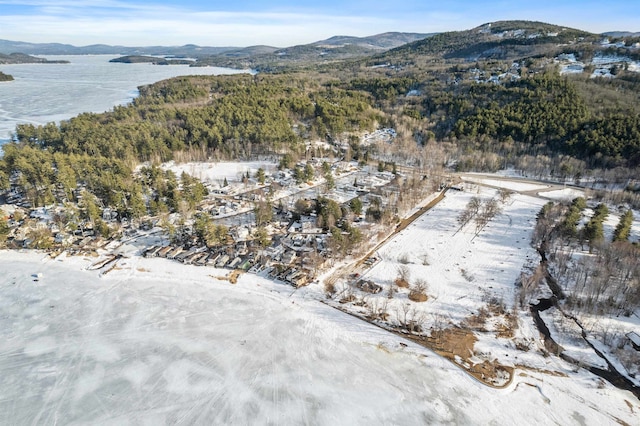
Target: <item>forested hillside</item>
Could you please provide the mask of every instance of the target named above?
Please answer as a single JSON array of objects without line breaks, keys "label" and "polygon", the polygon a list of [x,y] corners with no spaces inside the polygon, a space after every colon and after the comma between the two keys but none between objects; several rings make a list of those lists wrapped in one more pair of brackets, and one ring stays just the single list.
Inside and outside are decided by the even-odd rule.
[{"label": "forested hillside", "polygon": [[539,22],[523,21],[502,21],[486,24],[470,30],[449,32],[442,33],[398,47],[378,56],[377,59],[399,59],[410,60],[416,56],[421,55],[435,56],[450,59],[497,59],[501,60],[518,59],[557,52],[563,45],[579,43],[585,44],[597,41],[601,38],[594,34],[583,31]]},{"label": "forested hillside", "polygon": [[0,53],[0,64],[18,64],[41,63],[45,63],[49,64],[56,63],[69,63],[65,60],[48,60],[44,58],[37,57],[28,55],[22,53],[18,53],[4,54]]},{"label": "forested hillside", "polygon": [[472,141],[480,150],[493,142],[520,141],[526,151],[554,151],[575,156],[581,159],[588,160],[595,166],[607,166],[626,165],[634,167],[640,164],[640,116],[636,114],[609,113],[600,115],[590,112],[584,100],[580,97],[571,81],[547,74],[526,79],[510,85],[493,87],[487,90],[487,86],[476,86],[470,92],[469,98],[477,100],[475,105],[468,103],[452,114],[456,119],[453,132],[457,138]]}]

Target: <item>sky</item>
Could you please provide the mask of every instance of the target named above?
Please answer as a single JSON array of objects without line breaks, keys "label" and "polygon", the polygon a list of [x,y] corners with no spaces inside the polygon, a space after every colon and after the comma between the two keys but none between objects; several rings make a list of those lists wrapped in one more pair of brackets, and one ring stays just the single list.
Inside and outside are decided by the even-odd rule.
[{"label": "sky", "polygon": [[0,0],[0,39],[38,43],[49,42],[66,43],[78,46],[102,44],[133,46],[197,44],[203,46],[238,46],[267,45],[283,47],[323,40],[335,35],[366,36],[391,31],[427,33],[468,29],[496,20],[521,19],[541,21],[599,33],[607,31],[640,31],[640,8],[628,0],[593,1],[589,0],[534,0],[530,1],[440,0],[305,0],[237,1],[121,0]]}]

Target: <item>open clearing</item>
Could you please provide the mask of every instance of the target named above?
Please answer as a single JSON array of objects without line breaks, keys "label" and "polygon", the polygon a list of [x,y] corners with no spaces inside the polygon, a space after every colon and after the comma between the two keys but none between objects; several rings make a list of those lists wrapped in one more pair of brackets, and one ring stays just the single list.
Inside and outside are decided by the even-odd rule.
[{"label": "open clearing", "polygon": [[[518,291],[515,285],[524,266],[536,264],[539,260],[537,252],[530,246],[531,230],[535,223],[535,216],[545,201],[538,198],[515,194],[502,205],[503,212],[494,219],[478,234],[473,221],[461,228],[456,218],[474,196],[485,201],[497,196],[497,190],[466,185],[471,191],[449,191],[444,199],[434,208],[423,215],[381,247],[377,252],[378,262],[360,277],[384,288],[380,293],[353,299],[346,309],[370,317],[384,308],[387,319],[381,322],[401,329],[418,325],[417,334],[431,335],[424,343],[463,367],[476,377],[491,385],[504,386],[510,383],[513,368],[521,363],[542,368],[536,355],[521,352],[516,347],[516,342],[534,348],[538,332],[518,327]],[[411,288],[394,288],[401,269],[405,269],[410,285],[420,282],[426,283],[428,300],[423,303],[414,303],[409,298]],[[457,329],[473,330],[475,343],[458,345],[456,339],[470,334]],[[389,297],[390,286],[394,287],[393,297]],[[526,312],[523,316],[524,323],[528,320]],[[489,364],[496,368],[485,368]]]}]

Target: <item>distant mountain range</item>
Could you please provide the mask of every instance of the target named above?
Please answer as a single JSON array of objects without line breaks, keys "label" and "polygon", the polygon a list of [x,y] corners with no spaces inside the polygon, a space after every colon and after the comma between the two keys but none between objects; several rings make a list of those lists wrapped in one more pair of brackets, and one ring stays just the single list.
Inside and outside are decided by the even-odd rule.
[{"label": "distant mountain range", "polygon": [[[605,37],[616,38],[629,38],[640,37],[640,33],[617,31],[595,34],[580,30],[539,22],[515,20],[488,23],[469,30],[438,33],[417,33],[389,32],[366,37],[356,37],[340,35],[312,43],[281,48],[262,45],[243,47],[214,47],[189,44],[182,46],[156,46],[134,47],[104,45],[100,44],[78,47],[69,44],[49,43],[32,43],[4,40],[0,40],[0,63],[42,62],[42,58],[35,58],[26,55],[60,55],[101,54],[123,55],[117,62],[190,63],[194,66],[219,66],[239,68],[253,68],[263,71],[327,63],[348,59],[363,59],[375,62],[392,61],[401,59],[408,60],[416,56],[434,56],[446,59],[479,60],[483,59],[508,60],[550,55],[577,44],[592,43]],[[185,62],[181,58],[190,58],[195,61]],[[153,58],[153,56],[167,58],[163,61]]]},{"label": "distant mountain range", "polygon": [[98,44],[79,47],[67,44],[53,43],[31,43],[18,41],[0,40],[0,54],[22,53],[32,55],[73,55],[96,54],[129,55],[158,55],[185,56],[196,57],[204,55],[214,55],[229,50],[239,49],[236,47],[204,47],[191,44],[180,46],[157,46],[135,47],[117,46]]},{"label": "distant mountain range", "polygon": [[366,37],[336,36],[309,44],[282,48],[261,45],[245,47],[221,47],[199,46],[191,44],[180,46],[155,46],[133,47],[104,45],[100,44],[79,47],[67,44],[53,43],[33,43],[5,40],[0,40],[0,54],[8,55],[17,52],[28,55],[63,55],[108,54],[130,56],[139,56],[152,55],[182,58],[214,58],[201,65],[215,65],[226,62],[258,57],[262,61],[267,60],[271,56],[276,59],[286,56],[298,59],[306,59],[317,56],[325,56],[329,58],[346,58],[377,53],[411,42],[425,38],[433,34],[390,32]]},{"label": "distant mountain range", "polygon": [[612,37],[617,37],[615,38],[622,37],[640,37],[640,32],[617,31],[610,31],[612,32],[608,32],[602,33],[603,36]]},{"label": "distant mountain range", "polygon": [[265,46],[252,47],[223,52],[219,54],[199,58],[198,64],[242,68],[252,68],[266,70],[304,64],[324,63],[338,60],[360,58],[378,54],[406,44],[431,37],[437,33],[414,33],[388,32],[366,37],[336,36],[323,40],[303,45],[299,45],[283,48],[272,48]]}]

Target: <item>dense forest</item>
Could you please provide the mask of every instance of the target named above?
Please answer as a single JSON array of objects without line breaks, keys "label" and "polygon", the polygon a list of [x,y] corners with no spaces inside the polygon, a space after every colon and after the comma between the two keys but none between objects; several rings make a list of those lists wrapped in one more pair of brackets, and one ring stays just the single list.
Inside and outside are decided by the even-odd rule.
[{"label": "dense forest", "polygon": [[472,141],[479,149],[486,149],[495,142],[516,141],[527,144],[532,148],[541,148],[571,155],[587,160],[594,166],[611,166],[624,165],[634,167],[640,164],[640,114],[609,113],[602,115],[591,113],[584,100],[580,97],[571,81],[548,74],[536,76],[503,86],[473,86],[460,104],[448,109],[455,123],[453,132],[457,138]]},{"label": "dense forest", "polygon": [[[116,107],[112,112],[101,114],[83,114],[57,125],[50,123],[44,126],[20,125],[16,128],[15,141],[4,145],[4,156],[0,162],[0,188],[8,188],[10,176],[17,176],[15,182],[33,205],[78,200],[77,187],[85,188],[107,206],[114,206],[126,217],[131,214],[131,207],[145,189],[160,187],[157,182],[149,182],[133,175],[133,170],[139,163],[149,161],[156,163],[172,159],[175,152],[187,152],[207,158],[227,159],[246,158],[259,154],[296,153],[303,149],[302,140],[310,137],[330,139],[348,131],[361,131],[374,129],[379,115],[371,106],[369,97],[362,92],[345,90],[329,85],[321,85],[308,79],[277,76],[232,76],[179,78],[158,83],[141,89],[141,95],[132,105]],[[158,201],[175,211],[177,203],[171,201],[171,188],[168,195],[162,195]],[[170,187],[178,188],[168,177]]]}]

